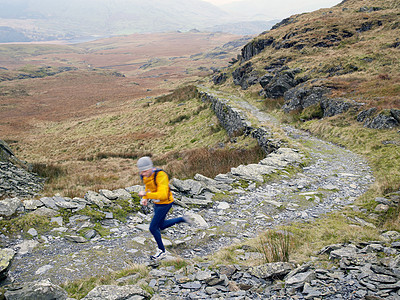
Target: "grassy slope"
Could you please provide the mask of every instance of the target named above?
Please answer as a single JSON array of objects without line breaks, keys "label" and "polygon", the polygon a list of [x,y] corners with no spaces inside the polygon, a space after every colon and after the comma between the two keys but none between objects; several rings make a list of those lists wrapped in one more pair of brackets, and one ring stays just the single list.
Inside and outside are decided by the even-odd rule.
[{"label": "grassy slope", "polygon": [[[291,23],[267,32],[255,39],[273,38],[276,43],[295,43],[304,45],[303,49],[287,48],[276,49],[269,47],[251,59],[254,69],[258,70],[261,76],[265,73],[264,67],[279,59],[285,59],[290,68],[299,68],[303,71],[297,76],[307,76],[315,80],[310,82],[331,87],[331,98],[351,99],[365,104],[363,108],[375,107],[379,109],[400,108],[400,70],[399,49],[394,46],[400,35],[400,23],[398,19],[400,12],[400,5],[398,1],[368,1],[368,8],[381,8],[372,12],[360,12],[360,8],[366,7],[366,1],[348,0],[330,9],[324,9],[291,17]],[[297,121],[301,112],[286,114],[276,108],[283,103],[283,99],[266,99],[262,104],[257,94],[261,88],[258,84],[245,91],[233,85],[232,78],[228,78],[227,84],[215,88],[240,95],[259,107],[274,114],[283,121],[307,130],[324,139],[345,147],[367,158],[374,172],[376,180],[370,190],[356,201],[356,207],[350,207],[341,212],[333,213],[313,223],[295,224],[284,228],[293,233],[294,245],[291,255],[291,259],[306,260],[325,245],[352,240],[357,241],[379,239],[380,230],[397,230],[400,222],[399,208],[392,208],[385,213],[378,213],[374,210],[378,203],[374,201],[376,197],[387,196],[400,189],[400,142],[399,129],[385,130],[376,130],[364,128],[361,123],[356,122],[356,110],[334,117],[304,122]],[[236,262],[232,256],[233,250],[241,246],[235,246],[224,250],[216,256],[223,263]],[[358,226],[352,220],[353,215],[359,217],[376,226],[376,228]],[[326,38],[332,34],[339,36],[341,32],[351,32],[352,36],[331,42]],[[368,21],[373,27],[367,31],[358,30]],[[314,47],[320,41],[330,43],[330,47]],[[250,241],[251,245],[259,245],[260,240]],[[239,65],[234,65],[229,69],[233,71]],[[332,73],[332,69],[340,70]]]}]

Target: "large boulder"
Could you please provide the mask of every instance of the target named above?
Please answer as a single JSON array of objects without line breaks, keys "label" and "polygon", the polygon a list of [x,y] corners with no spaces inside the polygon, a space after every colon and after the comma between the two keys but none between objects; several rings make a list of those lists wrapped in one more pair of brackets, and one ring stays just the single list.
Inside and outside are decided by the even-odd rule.
[{"label": "large boulder", "polygon": [[5,292],[5,298],[8,300],[22,300],[20,299],[29,300],[64,300],[68,298],[67,292],[60,287],[53,284],[47,279],[39,282],[30,283],[26,283],[21,289],[10,291]]},{"label": "large boulder", "polygon": [[0,249],[0,280],[3,280],[6,276],[7,278],[7,272],[10,265],[15,255],[15,251],[13,249],[7,248],[3,248],[5,249]]},{"label": "large boulder", "polygon": [[0,200],[0,216],[10,217],[11,216],[15,214],[18,208],[22,205],[22,201],[18,198],[8,198],[4,200]]}]

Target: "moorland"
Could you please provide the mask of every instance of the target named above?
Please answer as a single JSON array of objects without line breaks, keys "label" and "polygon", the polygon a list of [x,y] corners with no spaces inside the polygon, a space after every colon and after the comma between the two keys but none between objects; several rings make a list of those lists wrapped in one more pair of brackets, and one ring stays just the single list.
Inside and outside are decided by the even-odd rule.
[{"label": "moorland", "polygon": [[[178,43],[173,43],[176,49],[170,53],[172,36],[181,37],[181,33],[170,34],[168,41],[150,40],[141,57],[124,48],[123,40],[130,37],[112,39],[118,47],[98,41],[72,47],[56,45],[6,45],[1,47],[2,78],[9,78],[1,83],[1,133],[20,158],[32,163],[50,178],[43,193],[50,195],[81,196],[88,190],[113,189],[139,183],[135,163],[138,156],[150,153],[156,163],[178,178],[191,178],[202,166],[217,165],[217,170],[223,170],[217,155],[239,156],[233,164],[246,164],[260,159],[256,143],[247,136],[231,137],[222,129],[209,106],[199,99],[196,86],[239,97],[259,109],[272,115],[282,123],[296,127],[347,149],[366,158],[376,179],[367,192],[360,196],[351,207],[324,216],[315,221],[291,224],[283,228],[291,233],[294,241],[290,256],[307,260],[320,248],[328,244],[370,240],[389,230],[398,231],[400,221],[398,204],[379,212],[377,198],[390,199],[400,188],[400,145],[399,127],[380,129],[369,128],[356,119],[360,112],[374,107],[377,115],[386,116],[399,109],[400,82],[399,39],[400,24],[398,20],[400,4],[392,0],[378,0],[370,1],[346,0],[334,7],[291,17],[256,37],[244,47],[225,48],[237,37],[199,33],[188,33],[200,39],[198,44],[189,43],[191,50],[186,52]],[[260,95],[260,78],[274,78],[276,69],[281,71],[293,70],[295,80],[306,91],[317,87],[327,89],[329,100],[357,103],[351,109],[333,116],[324,116],[320,103],[283,113],[281,108],[287,101],[284,96],[264,97]],[[235,261],[233,247],[219,251],[219,263],[227,265]],[[237,72],[243,75],[247,85],[240,85],[235,80]],[[34,74],[38,78],[16,79],[20,74]],[[355,223],[354,219],[362,219],[370,225],[365,226]],[[58,74],[50,76],[37,74],[53,71]],[[162,47],[164,53],[148,54]],[[137,44],[136,50],[147,44],[143,41]],[[65,72],[64,66],[75,68]],[[214,80],[220,75],[225,81]]]}]

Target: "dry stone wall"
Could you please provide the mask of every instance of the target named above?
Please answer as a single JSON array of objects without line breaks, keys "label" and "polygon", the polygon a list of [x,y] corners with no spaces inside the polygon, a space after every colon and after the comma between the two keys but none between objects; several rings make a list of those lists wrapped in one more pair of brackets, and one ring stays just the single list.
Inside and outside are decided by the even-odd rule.
[{"label": "dry stone wall", "polygon": [[256,128],[252,126],[251,122],[247,120],[243,111],[232,106],[229,100],[210,92],[200,90],[199,93],[203,102],[211,102],[211,106],[215,113],[220,123],[227,132],[230,137],[233,137],[241,135],[250,135],[257,140],[259,144],[266,154],[268,154],[275,151],[281,147],[281,141],[272,138],[271,133],[269,133],[267,129],[260,127]]}]

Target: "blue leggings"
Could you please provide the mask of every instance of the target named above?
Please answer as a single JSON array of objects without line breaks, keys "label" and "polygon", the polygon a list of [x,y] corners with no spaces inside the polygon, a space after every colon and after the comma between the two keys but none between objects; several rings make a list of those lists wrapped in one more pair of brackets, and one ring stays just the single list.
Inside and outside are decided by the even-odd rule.
[{"label": "blue leggings", "polygon": [[173,203],[168,204],[154,204],[154,215],[152,219],[150,224],[149,229],[153,236],[160,250],[165,251],[165,248],[162,241],[161,234],[161,230],[165,229],[174,225],[178,223],[185,222],[182,217],[165,220],[167,214],[171,207],[172,207]]}]

